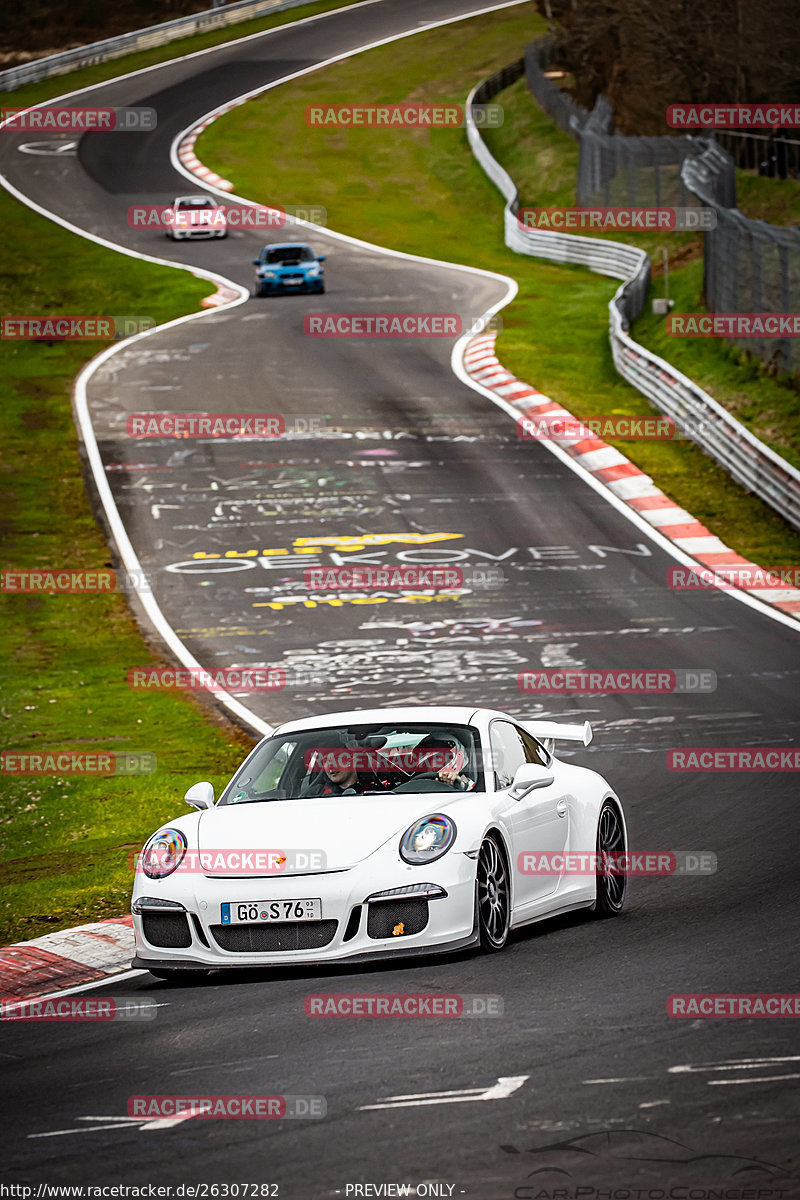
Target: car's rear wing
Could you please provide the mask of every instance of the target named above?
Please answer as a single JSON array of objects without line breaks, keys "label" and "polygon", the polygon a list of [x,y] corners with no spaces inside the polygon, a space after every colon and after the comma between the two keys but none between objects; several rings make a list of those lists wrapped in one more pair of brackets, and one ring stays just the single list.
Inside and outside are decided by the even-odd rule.
[{"label": "car's rear wing", "polygon": [[548,751],[552,753],[554,742],[559,740],[579,742],[586,746],[591,743],[593,736],[591,724],[587,721],[582,724],[563,724],[547,721],[522,721],[521,724],[523,728],[543,743]]}]

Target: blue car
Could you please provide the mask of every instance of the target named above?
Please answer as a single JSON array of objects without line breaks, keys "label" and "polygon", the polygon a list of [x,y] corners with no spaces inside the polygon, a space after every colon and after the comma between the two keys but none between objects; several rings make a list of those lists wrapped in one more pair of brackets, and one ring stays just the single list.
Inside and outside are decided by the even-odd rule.
[{"label": "blue car", "polygon": [[325,292],[324,269],[321,264],[326,256],[316,255],[309,244],[302,243],[285,243],[265,246],[258,258],[253,260],[255,267],[255,295],[260,296],[287,291]]}]

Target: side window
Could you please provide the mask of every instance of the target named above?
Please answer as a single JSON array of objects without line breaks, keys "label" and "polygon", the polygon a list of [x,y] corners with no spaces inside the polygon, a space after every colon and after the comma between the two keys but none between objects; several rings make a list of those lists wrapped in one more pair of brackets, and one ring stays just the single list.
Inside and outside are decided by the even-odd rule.
[{"label": "side window", "polygon": [[544,749],[531,735],[515,726],[515,728],[519,735],[525,747],[527,762],[547,766],[549,761],[549,757]]},{"label": "side window", "polygon": [[492,722],[490,729],[490,741],[495,778],[495,785],[497,789],[510,787],[518,767],[527,761],[531,761],[528,757],[528,751],[522,739],[523,733],[510,722],[499,720]]}]

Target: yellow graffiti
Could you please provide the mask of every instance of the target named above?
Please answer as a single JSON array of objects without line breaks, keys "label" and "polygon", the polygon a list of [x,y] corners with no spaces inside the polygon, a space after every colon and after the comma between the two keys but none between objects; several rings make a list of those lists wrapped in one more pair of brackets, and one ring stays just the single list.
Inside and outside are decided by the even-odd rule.
[{"label": "yellow graffiti", "polygon": [[361,551],[370,547],[395,544],[418,546],[446,540],[462,538],[464,534],[439,532],[426,534],[418,533],[389,534],[336,535],[320,537],[304,537],[295,539],[291,549],[283,548],[248,549],[243,551],[231,550],[220,553],[195,552],[191,557],[198,560],[228,558],[245,558],[261,556],[315,554],[321,552],[324,547],[332,547],[342,553]]},{"label": "yellow graffiti", "polygon": [[365,605],[380,604],[391,602],[396,603],[412,604],[451,600],[457,600],[461,598],[460,593],[443,592],[435,595],[411,594],[391,597],[383,596],[345,598],[296,599],[279,601],[254,602],[252,607],[268,607],[274,610],[281,610],[286,607],[295,607],[299,606],[311,609],[324,605],[331,607],[340,607],[345,604]]}]

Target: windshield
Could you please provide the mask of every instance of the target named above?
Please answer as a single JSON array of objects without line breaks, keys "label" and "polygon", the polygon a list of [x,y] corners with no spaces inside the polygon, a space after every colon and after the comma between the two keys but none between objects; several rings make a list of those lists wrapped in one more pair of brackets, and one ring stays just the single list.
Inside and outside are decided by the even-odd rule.
[{"label": "windshield", "polygon": [[205,198],[191,198],[178,200],[176,207],[180,209],[206,210],[216,208],[216,204],[212,200]]},{"label": "windshield", "polygon": [[291,247],[286,247],[270,248],[264,251],[264,261],[268,263],[295,263],[301,261],[310,261],[314,259],[314,255],[309,246],[295,246]]},{"label": "windshield", "polygon": [[283,800],[359,794],[393,794],[426,791],[453,792],[465,790],[484,791],[481,747],[478,732],[467,725],[401,724],[388,722],[336,727],[276,735],[263,743],[248,763],[240,769],[219,800],[220,805],[267,800]]}]

